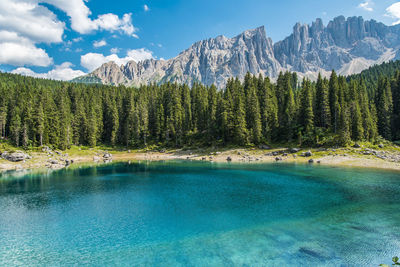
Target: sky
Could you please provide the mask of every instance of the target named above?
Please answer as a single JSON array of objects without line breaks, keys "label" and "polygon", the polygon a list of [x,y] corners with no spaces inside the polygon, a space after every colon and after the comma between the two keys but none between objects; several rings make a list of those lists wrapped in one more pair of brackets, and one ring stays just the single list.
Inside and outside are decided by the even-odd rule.
[{"label": "sky", "polygon": [[15,0],[0,0],[0,71],[60,80],[69,80],[92,71],[105,62],[114,61],[118,64],[124,64],[130,60],[140,61],[151,58],[167,60],[174,57],[197,41],[222,35],[233,37],[244,31],[264,25],[268,36],[275,42],[279,41],[290,35],[296,22],[309,24],[317,18],[321,18],[325,25],[336,16],[362,16],[366,19],[374,19],[388,25],[400,24],[400,2],[391,0],[280,0],[204,0],[198,1],[186,0]]}]

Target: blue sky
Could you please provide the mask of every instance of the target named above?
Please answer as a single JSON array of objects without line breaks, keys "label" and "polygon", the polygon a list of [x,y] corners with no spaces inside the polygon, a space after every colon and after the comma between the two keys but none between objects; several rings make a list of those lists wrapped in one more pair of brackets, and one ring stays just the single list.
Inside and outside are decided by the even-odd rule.
[{"label": "blue sky", "polygon": [[66,80],[89,72],[107,61],[113,60],[121,64],[133,59],[137,61],[149,58],[168,59],[173,57],[196,41],[218,36],[222,34],[231,38],[245,30],[264,25],[268,36],[276,42],[291,34],[295,22],[310,23],[319,17],[323,19],[325,26],[329,20],[339,15],[350,16],[362,16],[366,19],[374,19],[389,25],[400,22],[400,2],[391,0],[339,0],[333,1],[317,0],[249,0],[245,1],[233,0],[204,0],[200,1],[180,0],[118,0],[112,1],[97,0],[0,0],[0,70],[41,77]]}]

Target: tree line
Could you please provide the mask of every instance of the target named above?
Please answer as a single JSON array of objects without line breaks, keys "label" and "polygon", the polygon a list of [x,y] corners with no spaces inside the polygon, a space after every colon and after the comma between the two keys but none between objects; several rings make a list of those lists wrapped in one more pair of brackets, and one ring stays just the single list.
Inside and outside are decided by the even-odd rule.
[{"label": "tree line", "polygon": [[158,85],[154,84],[133,88],[121,86],[89,85],[39,79],[4,73],[0,74],[0,138],[9,140],[14,146],[26,148],[47,145],[62,149],[66,149],[73,145],[95,146],[101,144],[114,146],[137,147],[152,145],[159,145],[172,147],[195,146],[210,146],[276,144],[294,144],[302,146],[322,146],[345,145],[352,141],[376,141],[379,136],[388,140],[400,140],[400,71],[391,76],[380,76],[372,92],[368,92],[367,87],[371,86],[362,75],[351,79],[338,75],[333,71],[329,79],[319,76],[316,82],[305,79],[300,81],[295,73],[281,73],[275,83],[267,77],[246,75],[243,82],[233,78],[228,80],[226,88],[219,90],[214,86],[205,86],[196,82],[192,86],[169,83]]}]

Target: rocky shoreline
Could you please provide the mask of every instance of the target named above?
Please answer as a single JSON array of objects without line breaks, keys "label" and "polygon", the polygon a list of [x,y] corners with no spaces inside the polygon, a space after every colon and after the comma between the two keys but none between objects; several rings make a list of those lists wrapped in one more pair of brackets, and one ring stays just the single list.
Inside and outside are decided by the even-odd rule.
[{"label": "rocky shoreline", "polygon": [[270,149],[269,147],[228,149],[219,151],[212,151],[203,149],[189,150],[169,150],[162,149],[155,151],[110,151],[89,149],[78,154],[57,151],[53,151],[47,147],[43,148],[42,152],[35,152],[29,153],[18,151],[11,153],[5,151],[1,153],[0,166],[0,171],[13,170],[36,169],[42,168],[55,169],[65,168],[77,163],[91,163],[95,164],[104,163],[109,163],[113,161],[146,160],[150,161],[169,160],[179,159],[180,160],[192,160],[216,162],[259,163],[285,162],[290,163],[299,163],[338,166],[363,167],[396,170],[400,170],[400,151],[394,150],[383,150],[383,146],[378,149],[364,148],[356,145],[352,148],[330,148],[310,149],[290,148]]}]

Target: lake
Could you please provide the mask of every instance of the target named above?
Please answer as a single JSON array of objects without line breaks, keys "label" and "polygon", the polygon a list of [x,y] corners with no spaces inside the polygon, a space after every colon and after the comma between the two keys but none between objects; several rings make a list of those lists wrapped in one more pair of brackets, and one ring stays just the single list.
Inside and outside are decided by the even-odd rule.
[{"label": "lake", "polygon": [[16,177],[5,174],[0,179],[0,266],[59,266],[84,265],[107,266],[113,265],[148,266],[376,266],[382,263],[390,263],[392,256],[400,255],[400,172],[365,169],[283,164],[238,164],[180,161],[161,162],[118,163],[45,172],[20,174]]}]

